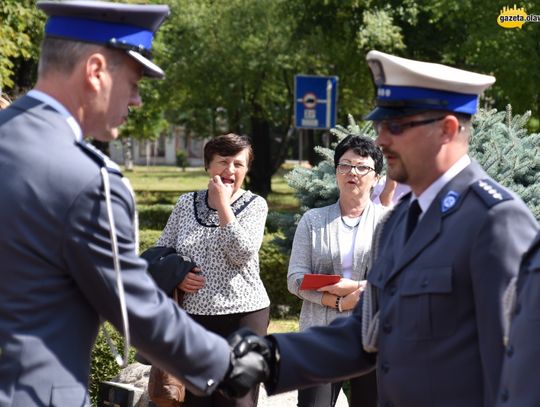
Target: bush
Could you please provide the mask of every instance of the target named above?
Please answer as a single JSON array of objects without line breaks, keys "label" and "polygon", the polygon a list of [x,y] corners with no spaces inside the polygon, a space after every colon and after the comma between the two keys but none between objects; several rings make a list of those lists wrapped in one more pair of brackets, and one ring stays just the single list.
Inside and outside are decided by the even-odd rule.
[{"label": "bush", "polygon": [[179,191],[155,191],[141,190],[136,192],[136,196],[137,208],[139,208],[143,205],[148,205],[163,204],[174,205],[177,201],[179,197]]},{"label": "bush", "polygon": [[287,280],[288,258],[275,243],[270,241],[275,237],[272,235],[266,235],[259,254],[260,268],[261,277],[270,298],[271,304],[271,318],[282,318],[286,316],[296,316],[300,313],[301,300],[289,292],[287,288]]},{"label": "bush", "polygon": [[139,235],[139,253],[143,252],[150,247],[155,246],[158,239],[162,231],[163,230],[152,230],[148,229],[146,230],[140,230]]},{"label": "bush", "polygon": [[[110,380],[120,372],[120,368],[114,359],[101,329],[95,343],[92,353],[90,373],[89,391],[92,407],[97,405],[98,390],[100,382]],[[123,353],[124,339],[109,323],[106,323],[108,331],[117,348],[118,352]],[[131,347],[129,359],[129,363],[134,363],[135,350]]]},{"label": "bush", "polygon": [[138,205],[139,225],[139,229],[144,229],[163,230],[174,207],[174,205],[158,204],[154,205]]},{"label": "bush", "polygon": [[187,152],[184,150],[177,149],[179,150],[176,150],[176,166],[182,168],[183,171],[185,171],[185,168],[189,166],[189,162]]}]

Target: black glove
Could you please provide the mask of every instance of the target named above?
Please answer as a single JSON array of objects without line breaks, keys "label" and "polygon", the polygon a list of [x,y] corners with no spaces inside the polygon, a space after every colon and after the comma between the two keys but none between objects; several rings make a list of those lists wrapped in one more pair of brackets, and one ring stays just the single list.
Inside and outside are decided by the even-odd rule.
[{"label": "black glove", "polygon": [[248,329],[243,328],[229,336],[228,341],[231,348],[231,363],[228,371],[223,380],[219,386],[220,391],[229,398],[240,398],[247,394],[256,385],[269,379],[275,364],[275,352],[273,343],[265,338],[258,336]]}]

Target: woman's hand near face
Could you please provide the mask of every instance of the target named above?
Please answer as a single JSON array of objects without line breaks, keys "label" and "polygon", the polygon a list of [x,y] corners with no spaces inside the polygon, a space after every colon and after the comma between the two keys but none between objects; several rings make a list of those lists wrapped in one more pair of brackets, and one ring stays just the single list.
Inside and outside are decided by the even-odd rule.
[{"label": "woman's hand near face", "polygon": [[201,271],[199,267],[194,267],[191,271],[187,273],[186,277],[184,279],[181,283],[177,285],[177,289],[178,288],[185,292],[190,293],[196,293],[200,289],[204,287],[205,279],[200,273]]},{"label": "woman's hand near face", "polygon": [[228,184],[224,184],[221,180],[220,176],[217,175],[210,179],[208,186],[208,202],[211,207],[217,210],[220,222],[220,226],[225,226],[234,220],[235,216],[230,205],[230,201],[233,194],[233,188]]},{"label": "woman's hand near face", "polygon": [[217,210],[230,206],[230,200],[232,195],[233,189],[231,184],[224,184],[221,179],[220,175],[216,175],[210,179],[208,185],[208,198],[210,206]]}]

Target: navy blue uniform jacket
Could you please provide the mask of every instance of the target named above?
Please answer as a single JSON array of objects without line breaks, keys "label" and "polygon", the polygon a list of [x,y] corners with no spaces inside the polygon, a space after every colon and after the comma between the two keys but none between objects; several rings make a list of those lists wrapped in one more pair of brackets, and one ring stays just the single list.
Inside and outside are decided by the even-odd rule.
[{"label": "navy blue uniform jacket", "polygon": [[[100,316],[109,321],[118,329],[122,328],[102,182],[99,164],[77,145],[72,131],[63,117],[49,106],[27,96],[0,112],[0,262],[0,406],[83,406],[88,404],[87,389],[91,350],[98,331]],[[133,224],[134,204],[131,194],[118,173],[111,173],[110,178],[113,210],[117,231],[121,266],[133,343],[148,359],[182,378],[189,389],[199,394],[211,393],[229,366],[229,350],[227,341],[201,328],[159,290],[146,272],[147,263],[136,255]]]},{"label": "navy blue uniform jacket", "polygon": [[[405,226],[409,199],[402,200],[384,224],[378,247],[378,254],[368,275],[369,282],[377,288],[380,311],[378,352],[376,359],[380,405],[399,407],[491,407],[495,402],[503,354],[501,297],[511,277],[517,274],[521,257],[535,236],[538,226],[531,213],[520,199],[490,179],[476,162],[472,162],[441,190],[426,212],[409,239],[405,244]],[[361,342],[361,312],[358,306],[352,317],[336,320],[332,325],[295,334],[275,335],[281,356],[278,382],[269,391],[278,392],[353,376],[368,370],[376,357],[363,352]]]}]

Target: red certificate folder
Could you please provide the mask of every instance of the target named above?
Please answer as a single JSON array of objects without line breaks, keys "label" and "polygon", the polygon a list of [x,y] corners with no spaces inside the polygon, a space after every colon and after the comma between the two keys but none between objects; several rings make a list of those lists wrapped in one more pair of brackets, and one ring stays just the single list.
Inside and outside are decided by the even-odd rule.
[{"label": "red certificate folder", "polygon": [[315,274],[305,274],[299,290],[312,290],[320,288],[325,286],[334,284],[340,280],[341,276],[337,275]]}]

